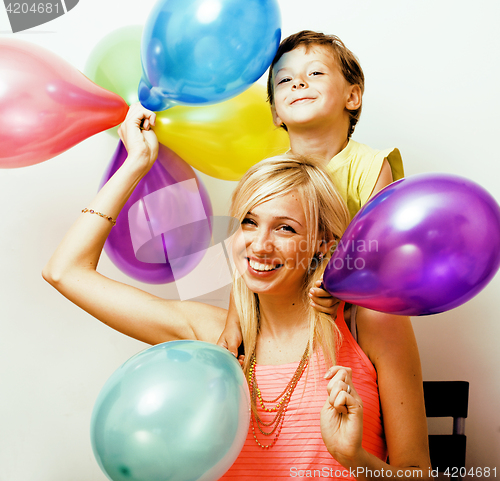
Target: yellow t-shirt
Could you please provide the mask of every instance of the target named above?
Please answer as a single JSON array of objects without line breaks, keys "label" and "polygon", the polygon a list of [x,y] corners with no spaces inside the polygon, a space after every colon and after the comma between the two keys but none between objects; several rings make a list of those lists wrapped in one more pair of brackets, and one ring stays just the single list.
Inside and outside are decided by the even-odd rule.
[{"label": "yellow t-shirt", "polygon": [[395,148],[378,151],[350,139],[346,148],[332,158],[326,168],[339,192],[345,201],[352,219],[359,210],[368,200],[374,188],[380,173],[384,159],[387,159],[391,168],[394,181],[404,178],[403,162],[399,150]]}]

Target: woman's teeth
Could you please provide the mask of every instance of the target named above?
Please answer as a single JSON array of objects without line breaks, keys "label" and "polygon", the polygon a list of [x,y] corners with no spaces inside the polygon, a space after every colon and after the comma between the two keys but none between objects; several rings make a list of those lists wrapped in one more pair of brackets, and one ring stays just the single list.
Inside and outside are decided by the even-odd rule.
[{"label": "woman's teeth", "polygon": [[281,264],[276,265],[266,264],[262,264],[257,262],[250,259],[249,258],[249,263],[252,268],[257,271],[270,271],[275,269],[282,266],[281,265]]}]

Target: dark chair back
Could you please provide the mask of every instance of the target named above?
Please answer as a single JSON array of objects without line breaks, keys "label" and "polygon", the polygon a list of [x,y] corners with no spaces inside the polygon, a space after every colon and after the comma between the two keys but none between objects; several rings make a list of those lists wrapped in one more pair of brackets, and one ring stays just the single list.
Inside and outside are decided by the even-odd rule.
[{"label": "dark chair back", "polygon": [[429,445],[431,462],[433,469],[444,473],[447,469],[450,476],[454,475],[460,478],[465,470],[466,448],[465,423],[468,413],[469,383],[465,381],[423,381],[426,413],[427,417],[453,417],[453,434],[439,435],[429,435]]}]

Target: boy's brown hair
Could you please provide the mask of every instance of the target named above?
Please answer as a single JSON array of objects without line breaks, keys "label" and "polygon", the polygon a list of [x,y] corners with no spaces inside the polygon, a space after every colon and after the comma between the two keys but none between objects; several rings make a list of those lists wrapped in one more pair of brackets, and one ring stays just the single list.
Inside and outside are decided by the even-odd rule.
[{"label": "boy's brown hair", "polygon": [[[334,58],[347,82],[351,85],[359,85],[362,95],[364,92],[364,75],[360,64],[357,58],[336,35],[328,35],[318,32],[307,30],[303,30],[284,39],[280,44],[269,70],[267,85],[268,100],[272,106],[274,102],[274,92],[272,75],[273,69],[276,64],[284,54],[293,50],[301,46],[305,47],[306,51],[313,47],[318,45],[327,47],[332,51]],[[349,110],[350,124],[348,135],[349,138],[354,131],[355,126],[360,118],[362,104],[357,110]],[[282,127],[287,130],[283,123]]]}]

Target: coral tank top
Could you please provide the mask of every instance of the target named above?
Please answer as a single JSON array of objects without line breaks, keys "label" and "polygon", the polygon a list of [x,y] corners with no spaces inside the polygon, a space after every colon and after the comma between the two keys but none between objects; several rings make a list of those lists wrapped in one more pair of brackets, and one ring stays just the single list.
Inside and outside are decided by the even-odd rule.
[{"label": "coral tank top", "polygon": [[[327,381],[323,379],[326,369],[322,354],[314,354],[314,360],[308,372],[304,372],[291,397],[279,437],[275,445],[269,449],[262,449],[254,440],[251,425],[242,452],[233,465],[221,479],[242,481],[316,478],[345,480],[354,478],[329,453],[323,442],[320,430],[320,412],[327,398]],[[383,432],[376,373],[375,368],[355,340],[346,325],[343,314],[344,302],[339,307],[336,322],[342,336],[342,343],[337,355],[337,364],[352,369],[353,383],[363,402],[363,434],[362,445],[369,452],[385,461],[388,455]],[[263,399],[274,399],[283,391],[299,366],[297,362],[281,365],[256,365],[256,377]],[[263,436],[255,425],[255,431],[261,444],[270,444],[275,436]],[[271,421],[276,413],[266,413],[259,407],[259,416],[265,421]]]}]

